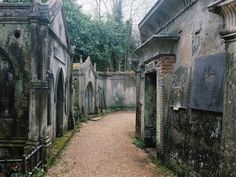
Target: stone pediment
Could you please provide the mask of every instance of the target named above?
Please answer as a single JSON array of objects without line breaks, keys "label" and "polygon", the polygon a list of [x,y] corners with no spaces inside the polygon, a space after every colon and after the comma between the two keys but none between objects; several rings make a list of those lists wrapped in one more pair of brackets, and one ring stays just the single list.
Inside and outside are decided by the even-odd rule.
[{"label": "stone pediment", "polygon": [[97,77],[97,73],[96,70],[93,65],[90,59],[90,57],[88,57],[84,63],[80,62],[82,63],[74,63],[73,65],[73,69],[74,71],[78,71],[83,74],[85,74],[89,71],[96,77]]},{"label": "stone pediment", "polygon": [[93,75],[96,77],[97,77],[97,73],[90,59],[90,57],[88,57],[84,63],[82,67],[83,67],[84,72],[87,72],[88,70],[92,71]]}]

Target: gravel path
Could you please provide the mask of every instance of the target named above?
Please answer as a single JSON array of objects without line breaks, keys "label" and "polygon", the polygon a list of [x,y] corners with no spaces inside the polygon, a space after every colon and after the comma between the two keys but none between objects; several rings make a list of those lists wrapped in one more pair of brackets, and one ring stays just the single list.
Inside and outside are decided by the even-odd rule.
[{"label": "gravel path", "polygon": [[155,166],[149,162],[146,154],[140,149],[136,148],[132,143],[132,138],[134,134],[135,116],[134,112],[118,112],[106,116],[105,118],[95,122],[89,122],[83,125],[80,132],[76,133],[75,135],[57,163],[48,172],[47,177],[158,177],[155,174]]}]

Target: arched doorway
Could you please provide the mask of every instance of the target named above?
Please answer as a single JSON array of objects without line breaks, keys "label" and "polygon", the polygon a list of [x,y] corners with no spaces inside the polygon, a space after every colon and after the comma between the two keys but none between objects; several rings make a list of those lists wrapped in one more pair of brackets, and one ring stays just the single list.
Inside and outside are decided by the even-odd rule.
[{"label": "arched doorway", "polygon": [[59,137],[63,135],[63,125],[64,109],[64,85],[63,74],[62,70],[60,70],[58,78],[57,87],[57,95],[56,112],[56,137]]},{"label": "arched doorway", "polygon": [[86,88],[85,98],[86,100],[86,108],[88,112],[88,114],[90,114],[94,113],[94,98],[93,87],[91,82],[90,81]]},{"label": "arched doorway", "polygon": [[14,72],[12,64],[4,55],[0,53],[0,117],[7,117],[12,118],[14,111],[14,99],[15,87],[14,76]]}]

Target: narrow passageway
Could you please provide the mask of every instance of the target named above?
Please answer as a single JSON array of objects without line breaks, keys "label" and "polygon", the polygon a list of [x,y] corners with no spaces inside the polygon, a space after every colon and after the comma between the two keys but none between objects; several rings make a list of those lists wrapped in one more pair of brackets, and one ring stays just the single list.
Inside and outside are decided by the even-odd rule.
[{"label": "narrow passageway", "polygon": [[61,156],[57,163],[48,172],[47,177],[158,177],[155,173],[155,167],[151,164],[143,150],[139,149],[132,144],[134,134],[135,118],[135,112],[118,112],[106,116],[106,117],[101,120],[94,122],[89,122],[83,125],[80,132],[76,133],[68,146]]}]

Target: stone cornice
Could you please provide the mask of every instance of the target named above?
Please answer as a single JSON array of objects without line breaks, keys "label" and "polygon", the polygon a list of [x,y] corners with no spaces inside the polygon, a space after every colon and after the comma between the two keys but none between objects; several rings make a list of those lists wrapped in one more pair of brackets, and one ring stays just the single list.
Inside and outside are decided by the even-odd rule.
[{"label": "stone cornice", "polygon": [[232,38],[236,38],[236,0],[219,0],[213,3],[208,6],[209,10],[220,15],[224,18],[224,21],[225,25],[223,30],[222,33],[221,33],[224,38],[228,40],[232,40]]},{"label": "stone cornice", "polygon": [[194,4],[199,0],[158,0],[157,2],[139,24],[139,28],[141,40],[142,43],[149,39],[153,34],[157,34],[164,28],[171,23],[177,18],[181,15],[187,10]]},{"label": "stone cornice", "polygon": [[141,63],[144,62],[145,62],[159,55],[168,55],[175,54],[176,47],[180,37],[177,35],[169,34],[165,34],[167,35],[154,35],[148,40],[144,43],[138,48],[134,51],[141,59],[142,60]]}]

